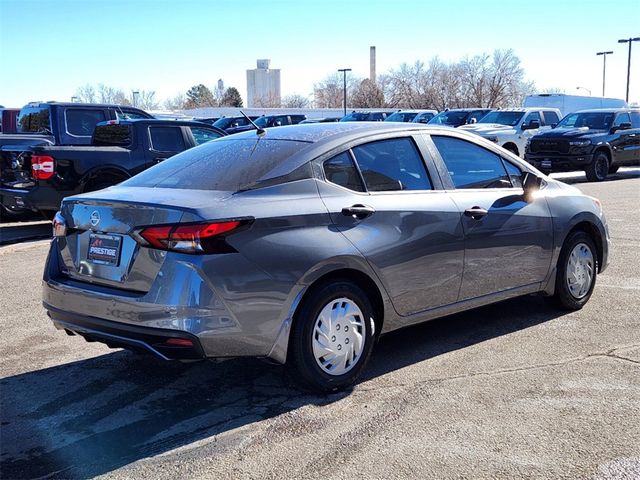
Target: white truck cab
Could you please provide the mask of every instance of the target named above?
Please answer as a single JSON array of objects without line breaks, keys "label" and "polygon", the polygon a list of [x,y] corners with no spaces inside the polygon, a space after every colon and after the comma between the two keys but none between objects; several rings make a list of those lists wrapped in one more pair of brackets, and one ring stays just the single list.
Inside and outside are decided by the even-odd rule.
[{"label": "white truck cab", "polygon": [[517,108],[491,111],[476,123],[457,127],[475,133],[497,144],[519,156],[524,158],[525,147],[528,139],[541,131],[550,129],[561,120],[561,111],[556,108],[546,108],[532,107],[530,108]]}]

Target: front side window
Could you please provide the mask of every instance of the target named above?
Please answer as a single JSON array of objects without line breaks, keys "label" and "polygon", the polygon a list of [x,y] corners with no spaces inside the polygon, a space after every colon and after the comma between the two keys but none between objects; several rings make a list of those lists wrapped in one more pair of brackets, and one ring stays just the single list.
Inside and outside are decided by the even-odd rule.
[{"label": "front side window", "polygon": [[362,192],[364,188],[356,168],[350,155],[347,151],[340,154],[327,160],[323,163],[323,167],[326,179],[330,182],[351,190]]},{"label": "front side window", "polygon": [[631,118],[632,128],[640,128],[640,112],[631,112],[630,116]]},{"label": "front side window", "polygon": [[537,121],[541,124],[541,118],[539,112],[530,112],[525,118],[523,123],[528,126],[532,120]]},{"label": "front side window", "polygon": [[445,136],[431,136],[447,168],[455,187],[459,189],[502,188],[512,188],[511,182],[501,159],[497,154],[464,140]]},{"label": "front side window", "polygon": [[552,111],[545,111],[543,112],[544,116],[544,124],[546,125],[550,125],[557,124],[560,120],[556,112]]},{"label": "front side window", "polygon": [[65,113],[67,132],[72,135],[79,136],[91,136],[97,123],[107,120],[104,110],[80,109],[68,109]]},{"label": "front side window", "polygon": [[514,187],[518,188],[522,188],[522,171],[517,167],[513,164],[505,160],[503,160],[504,165],[506,169],[511,182]]},{"label": "front side window", "polygon": [[132,120],[141,119],[145,119],[150,117],[141,114],[137,112],[134,112],[125,110],[117,109],[116,112],[116,118],[119,120],[134,119]]},{"label": "front side window", "polygon": [[214,130],[197,127],[190,127],[191,132],[194,138],[196,145],[200,145],[201,144],[220,137],[222,135]]},{"label": "front side window", "polygon": [[353,152],[365,182],[368,191],[420,190],[431,190],[432,186],[427,174],[423,161],[412,139],[407,137],[377,141],[354,147]]},{"label": "front side window", "polygon": [[185,150],[185,146],[182,132],[180,127],[150,127],[149,132],[150,130],[151,145],[153,150],[167,152],[176,152]]}]

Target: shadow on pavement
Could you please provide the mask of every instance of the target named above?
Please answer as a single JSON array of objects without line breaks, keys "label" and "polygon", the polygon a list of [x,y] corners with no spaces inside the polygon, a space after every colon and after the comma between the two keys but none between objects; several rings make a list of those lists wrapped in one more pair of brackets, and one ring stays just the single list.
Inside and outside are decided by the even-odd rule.
[{"label": "shadow on pavement", "polygon": [[[640,178],[640,168],[635,167],[627,168],[623,167],[613,174],[609,174],[603,183],[611,181],[623,180],[635,178]],[[582,172],[569,172],[569,173],[557,175],[552,173],[552,178],[568,184],[587,183],[586,175]]]},{"label": "shadow on pavement", "polygon": [[[346,392],[323,396],[313,395],[296,388],[285,374],[285,368],[250,359],[236,359],[214,364],[210,362],[191,364],[170,363],[121,351],[102,356],[6,378],[1,381],[1,478],[31,478],[45,476],[56,478],[85,478],[107,473],[140,459],[152,456],[309,405],[328,405],[350,395]],[[546,322],[563,314],[548,306],[542,297],[529,296],[474,310],[392,333],[382,338],[374,352],[363,382],[439,355]]]}]

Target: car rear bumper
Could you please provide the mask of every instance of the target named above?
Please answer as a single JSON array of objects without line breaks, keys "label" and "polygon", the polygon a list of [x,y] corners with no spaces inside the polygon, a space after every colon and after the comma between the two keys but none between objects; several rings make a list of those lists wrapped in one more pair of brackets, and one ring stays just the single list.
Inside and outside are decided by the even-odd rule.
[{"label": "car rear bumper", "polygon": [[61,192],[49,187],[45,185],[41,185],[30,189],[4,188],[0,188],[0,203],[9,210],[16,211],[24,210],[41,211],[55,211],[59,210],[62,199],[66,196],[72,195],[78,192]]},{"label": "car rear bumper", "polygon": [[206,357],[198,337],[186,332],[146,327],[141,327],[64,312],[44,303],[46,309],[56,328],[64,330],[68,333],[82,336],[89,342],[97,341],[108,345],[113,348],[123,348],[150,353],[164,360],[200,360]]},{"label": "car rear bumper", "polygon": [[525,154],[525,160],[539,170],[547,172],[553,172],[570,171],[583,170],[593,161],[593,155],[589,154],[581,155],[563,155],[550,153],[548,154]]}]

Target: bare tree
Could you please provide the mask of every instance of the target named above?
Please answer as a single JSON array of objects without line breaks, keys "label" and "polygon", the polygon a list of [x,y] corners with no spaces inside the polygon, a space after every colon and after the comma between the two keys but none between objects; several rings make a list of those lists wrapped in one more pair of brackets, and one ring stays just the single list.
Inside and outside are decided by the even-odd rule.
[{"label": "bare tree", "polygon": [[375,108],[384,106],[385,102],[384,94],[380,86],[368,79],[363,79],[353,93],[352,96],[351,106],[358,108]]},{"label": "bare tree", "polygon": [[112,87],[107,86],[103,84],[98,84],[98,92],[99,98],[101,103],[116,104],[129,105],[130,103],[127,98],[123,90]]},{"label": "bare tree", "polygon": [[76,90],[75,97],[77,97],[80,102],[85,103],[96,103],[96,93],[94,88],[91,84],[87,84],[81,87]]},{"label": "bare tree", "polygon": [[178,110],[183,109],[185,105],[186,99],[185,95],[183,93],[179,93],[179,94],[172,98],[166,100],[163,105],[165,109],[170,110]]},{"label": "bare tree", "polygon": [[[135,106],[144,110],[153,110],[159,108],[159,103],[155,96],[155,91],[140,90],[136,96]],[[132,105],[134,103],[132,97],[131,101]],[[133,98],[133,92],[132,95]]]},{"label": "bare tree", "polygon": [[271,92],[267,93],[267,94],[253,100],[253,107],[260,108],[279,108],[281,105],[281,98],[278,94]]},{"label": "bare tree", "polygon": [[[337,72],[330,75],[320,82],[314,84],[314,101],[316,108],[339,108],[343,107],[344,89],[343,87],[344,79],[342,74]],[[351,74],[347,74],[347,104],[352,97],[355,87],[361,82]]]},{"label": "bare tree", "polygon": [[298,94],[294,94],[286,96],[282,99],[282,107],[289,108],[310,108],[310,102],[308,98],[302,95]]}]

